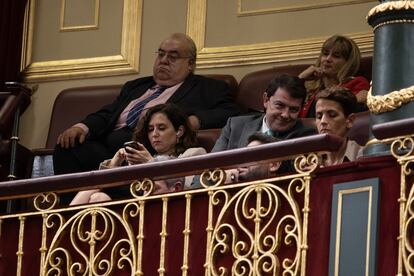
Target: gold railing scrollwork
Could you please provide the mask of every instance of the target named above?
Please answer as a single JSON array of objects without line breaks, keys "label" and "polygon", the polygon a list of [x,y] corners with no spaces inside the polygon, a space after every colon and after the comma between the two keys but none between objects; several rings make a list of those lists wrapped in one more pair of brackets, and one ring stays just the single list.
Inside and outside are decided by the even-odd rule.
[{"label": "gold railing scrollwork", "polygon": [[[307,225],[307,214],[303,217],[299,202],[304,202],[304,195],[309,193],[309,179],[299,178],[290,179],[288,187],[284,189],[281,185],[263,182],[255,182],[243,188],[233,195],[227,191],[218,190],[211,194],[211,202],[215,208],[219,208],[220,212],[213,227],[208,251],[206,267],[208,270],[207,275],[261,275],[266,272],[275,275],[297,275],[305,273],[305,262],[301,259],[306,257],[307,244],[304,243],[304,225]],[[283,256],[279,254],[287,247],[295,252],[293,256]],[[309,206],[305,206],[302,210],[309,210]],[[230,273],[226,267],[231,267]]]},{"label": "gold railing scrollwork", "polygon": [[320,164],[320,160],[319,156],[315,153],[310,153],[305,155],[301,155],[295,158],[294,163],[295,170],[299,173],[309,173],[314,171]]},{"label": "gold railing scrollwork", "polygon": [[[193,275],[193,269],[197,269],[197,276],[202,269],[206,275],[305,275],[308,246],[307,235],[308,231],[310,186],[313,171],[318,167],[319,158],[315,152],[295,158],[296,173],[280,175],[264,180],[234,183],[223,185],[227,176],[223,169],[212,169],[204,171],[199,178],[204,188],[150,196],[154,189],[154,181],[148,178],[133,181],[129,186],[132,196],[126,199],[103,202],[85,205],[57,207],[59,200],[59,193],[52,192],[34,195],[34,205],[36,210],[25,213],[0,215],[0,237],[4,237],[4,228],[10,229],[10,225],[17,225],[19,238],[15,254],[17,255],[16,275],[21,275],[27,268],[25,250],[29,233],[41,233],[41,238],[35,241],[39,244],[38,267],[34,274],[45,275],[117,275],[121,272],[128,275],[142,275],[149,270],[158,275],[171,274],[170,255],[177,239],[182,239],[182,263],[178,264],[182,275]],[[194,248],[200,249],[199,241],[193,238],[203,236],[207,238],[202,246],[206,253],[203,257],[204,268],[194,267],[192,260]],[[159,258],[153,268],[149,268],[146,260],[148,249],[153,250],[154,241],[159,242],[155,250],[159,251]],[[177,211],[183,211],[185,201],[184,220],[177,219]],[[33,230],[33,224],[42,228]],[[145,212],[147,203],[150,209]],[[207,214],[207,218],[199,217]]]},{"label": "gold railing scrollwork", "polygon": [[[404,209],[403,218],[403,225],[400,225],[402,232],[400,238],[403,244],[402,253],[402,259],[405,269],[406,275],[414,275],[414,244],[413,240],[414,214],[414,191],[412,183],[409,191],[408,198]],[[406,176],[413,175],[413,171],[412,169],[414,165],[414,160],[410,160],[405,163],[402,167],[402,171]]]},{"label": "gold railing scrollwork", "polygon": [[145,197],[151,194],[154,189],[154,184],[152,180],[147,178],[146,178],[141,181],[137,180],[133,181],[130,186],[130,191],[132,195],[136,198]]},{"label": "gold railing scrollwork", "polygon": [[413,155],[414,147],[414,140],[412,136],[408,136],[410,137],[400,137],[402,138],[396,140],[391,143],[391,152],[393,156],[397,159],[399,159],[409,157]]},{"label": "gold railing scrollwork", "polygon": [[59,198],[57,194],[53,192],[49,193],[47,193],[39,194],[34,197],[33,203],[35,208],[39,211],[44,211],[53,209],[58,203],[59,202]]},{"label": "gold railing scrollwork", "polygon": [[207,170],[202,173],[200,177],[200,182],[203,187],[206,188],[216,187],[221,185],[225,182],[226,178],[226,174],[224,170],[222,169],[216,169],[212,170]]},{"label": "gold railing scrollwork", "polygon": [[391,153],[398,161],[401,167],[400,180],[400,196],[398,200],[400,208],[399,230],[398,245],[399,243],[398,254],[398,276],[407,275],[412,275],[414,272],[414,245],[412,233],[414,220],[414,183],[408,183],[412,180],[414,164],[414,141],[413,136],[406,136],[404,137],[398,137],[391,143]]},{"label": "gold railing scrollwork", "polygon": [[[137,266],[136,261],[136,241],[131,228],[118,214],[108,209],[99,207],[95,207],[80,211],[59,228],[54,236],[45,259],[43,271],[47,275],[62,275],[68,273],[71,275],[110,275],[117,269],[127,269],[133,275]],[[85,250],[86,246],[90,250]]]},{"label": "gold railing scrollwork", "polygon": [[53,229],[57,230],[61,228],[65,221],[65,218],[60,214],[54,213],[50,214],[44,213],[42,215],[43,219],[42,228],[42,236],[41,247],[39,250],[41,254],[40,261],[40,274],[38,275],[45,275],[45,270],[44,272],[46,261],[46,256],[48,248],[47,247],[47,238],[48,230],[53,230]]}]

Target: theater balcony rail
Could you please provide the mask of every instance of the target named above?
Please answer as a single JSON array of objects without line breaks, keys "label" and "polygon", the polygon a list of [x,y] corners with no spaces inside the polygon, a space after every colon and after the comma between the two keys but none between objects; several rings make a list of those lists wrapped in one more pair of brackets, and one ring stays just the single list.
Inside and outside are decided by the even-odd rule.
[{"label": "theater balcony rail", "polygon": [[414,256],[413,227],[414,215],[414,181],[413,177],[414,167],[414,118],[408,118],[375,125],[372,128],[372,132],[379,143],[390,144],[390,153],[397,159],[401,169],[400,175],[401,177],[399,188],[400,188],[398,201],[399,205],[399,222],[398,245],[398,271],[397,275],[412,275],[414,268],[414,264],[411,257]]},{"label": "theater balcony rail", "polygon": [[[30,200],[34,203],[32,209],[18,213],[0,215],[0,275],[164,275],[167,271],[169,275],[241,275],[259,275],[268,273],[276,275],[306,275],[308,243],[309,197],[311,180],[318,161],[316,152],[337,150],[341,142],[337,137],[326,134],[312,136],[253,147],[186,158],[98,171],[4,182],[0,182],[0,200]],[[283,160],[295,158],[296,172],[268,179],[222,186],[225,178],[224,169],[273,160]],[[70,207],[58,205],[60,193],[96,188],[117,187],[126,183],[131,187],[131,199]],[[160,195],[149,195],[154,180],[200,173],[204,188]]]}]

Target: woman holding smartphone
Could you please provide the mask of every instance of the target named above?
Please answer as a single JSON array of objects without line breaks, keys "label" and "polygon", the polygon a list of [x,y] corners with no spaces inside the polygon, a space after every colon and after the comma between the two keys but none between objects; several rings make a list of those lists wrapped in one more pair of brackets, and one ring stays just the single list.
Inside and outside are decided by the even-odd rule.
[{"label": "woman holding smartphone", "polygon": [[[155,106],[149,109],[139,122],[133,136],[133,141],[125,143],[125,146],[117,151],[112,159],[103,161],[100,165],[100,169],[105,169],[117,167],[125,165],[132,165],[144,163],[151,161],[158,155],[166,155],[180,158],[204,154],[206,153],[205,148],[196,147],[196,134],[189,125],[188,118],[178,106],[168,103]],[[106,189],[104,193],[97,189],[84,191],[79,192],[72,201],[70,205],[104,201],[124,197],[129,195],[129,186],[127,190],[119,188]],[[192,179],[186,178],[186,186],[190,185]]]}]

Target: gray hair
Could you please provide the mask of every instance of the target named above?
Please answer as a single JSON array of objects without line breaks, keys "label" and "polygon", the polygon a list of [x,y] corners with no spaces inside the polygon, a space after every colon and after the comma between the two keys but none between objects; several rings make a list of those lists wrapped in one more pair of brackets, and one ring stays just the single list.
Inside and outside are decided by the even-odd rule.
[{"label": "gray hair", "polygon": [[195,43],[191,37],[185,34],[181,33],[175,33],[171,35],[171,38],[179,40],[186,42],[187,48],[190,56],[190,60],[191,60],[194,66],[193,68],[197,67],[196,66],[197,52],[197,48]]}]

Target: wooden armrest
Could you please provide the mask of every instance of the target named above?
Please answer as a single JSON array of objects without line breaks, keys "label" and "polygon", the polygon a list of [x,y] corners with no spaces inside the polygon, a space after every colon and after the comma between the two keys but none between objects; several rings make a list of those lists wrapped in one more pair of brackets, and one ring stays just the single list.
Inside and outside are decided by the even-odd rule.
[{"label": "wooden armrest", "polygon": [[52,148],[40,148],[38,149],[33,149],[32,151],[35,156],[42,156],[49,155],[53,155],[54,149]]}]

